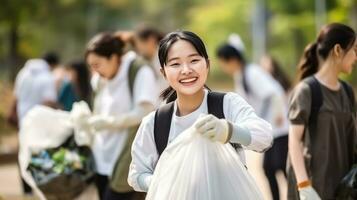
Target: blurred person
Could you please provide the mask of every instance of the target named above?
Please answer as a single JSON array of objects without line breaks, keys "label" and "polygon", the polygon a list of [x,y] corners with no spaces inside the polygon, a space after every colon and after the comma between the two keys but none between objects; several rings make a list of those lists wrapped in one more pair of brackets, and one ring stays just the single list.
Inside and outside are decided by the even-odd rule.
[{"label": "blurred person", "polygon": [[[52,57],[48,57],[45,55],[43,59],[31,59],[26,62],[24,66],[19,72],[15,80],[15,86],[14,91],[16,102],[15,106],[14,111],[16,111],[17,120],[15,120],[18,125],[20,134],[22,130],[21,125],[22,120],[29,110],[35,106],[41,104],[47,105],[53,107],[57,107],[57,94],[54,77],[52,71],[54,65],[49,65],[54,63]],[[24,192],[27,194],[31,194],[31,189],[26,182],[22,180]]]},{"label": "blurred person", "polygon": [[[218,58],[219,65],[223,72],[233,77],[235,85],[235,91],[243,97],[254,108],[258,115],[272,125],[274,138],[277,138],[282,135],[286,134],[286,130],[283,129],[287,122],[285,117],[286,113],[286,98],[285,93],[282,87],[271,75],[258,65],[253,63],[249,64],[247,62],[244,54],[245,50],[244,44],[238,34],[231,34],[228,39],[227,43],[223,44],[217,49],[216,54]],[[271,185],[272,193],[274,199],[279,199],[279,192],[275,176],[276,170],[270,169],[265,171]],[[267,162],[273,162],[276,168],[282,168],[283,160],[266,160],[264,167],[267,167]],[[286,138],[282,138],[277,141],[282,144],[277,146],[283,146]],[[272,148],[267,154],[271,154],[276,151],[276,148]],[[281,155],[283,157],[283,152],[278,151]]]},{"label": "blurred person", "polygon": [[245,157],[243,147],[260,152],[264,151],[270,147],[272,139],[270,125],[256,115],[253,109],[238,94],[232,93],[217,93],[209,91],[205,85],[210,67],[209,59],[203,41],[194,33],[187,31],[178,31],[167,34],[161,41],[159,47],[159,58],[162,74],[168,82],[169,86],[162,95],[169,103],[160,107],[156,112],[152,112],[144,118],[140,126],[132,148],[132,160],[129,173],[129,184],[137,191],[148,192],[160,156],[164,149],[177,138],[186,130],[192,127],[205,137],[207,137],[210,141],[224,144],[230,142],[238,145],[237,150],[240,159],[244,165]]},{"label": "blurred person", "polygon": [[280,100],[284,94],[284,92],[280,85],[273,79],[271,75],[264,70],[259,65],[252,63],[248,64],[244,55],[245,47],[240,37],[233,33],[229,38],[227,43],[223,44],[217,49],[216,54],[218,58],[219,65],[223,72],[231,76],[233,76],[235,85],[235,91],[247,100],[248,103],[253,106],[259,116],[271,123],[274,126],[272,117],[274,117],[272,112],[274,107],[280,107],[274,105],[280,102]]},{"label": "blurred person", "polygon": [[[289,122],[287,116],[287,98],[281,98],[284,102],[280,102],[280,106],[273,109],[277,116],[275,121],[276,126],[273,131],[274,141],[272,148],[267,151],[264,156],[263,167],[265,174],[268,179],[270,186],[271,192],[274,200],[279,200],[279,189],[276,177],[276,174],[278,171],[282,171],[286,178],[286,164],[288,149],[288,130]],[[288,77],[275,59],[268,55],[266,55],[261,58],[260,66],[266,71],[272,75],[273,77],[284,90],[285,92],[285,96],[287,97],[291,87],[291,83]]]},{"label": "blurred person", "polygon": [[161,68],[158,56],[158,46],[160,41],[163,37],[163,33],[162,33],[158,30],[152,27],[146,26],[142,26],[137,29],[135,33],[135,46],[139,54],[149,61],[155,72],[159,87],[159,91],[162,91],[169,86],[163,77],[160,72],[160,68]]},{"label": "blurred person", "polygon": [[74,61],[65,66],[65,78],[59,90],[58,100],[59,104],[63,107],[63,109],[67,111],[71,111],[73,103],[82,100],[86,102],[90,105],[92,104],[92,89],[90,83],[91,74],[88,68],[84,62],[80,61]]},{"label": "blurred person", "polygon": [[337,23],[334,23],[323,26],[315,41],[308,45],[305,49],[298,66],[298,80],[300,81],[293,91],[289,101],[289,109],[288,116],[290,121],[289,134],[289,155],[291,162],[292,168],[290,167],[288,173],[288,199],[301,199],[314,200],[321,199],[325,200],[330,199],[336,199],[337,186],[345,175],[349,172],[356,160],[356,118],[354,94],[352,88],[345,82],[337,78],[342,73],[350,74],[356,61],[357,45],[355,30],[345,25]]},{"label": "blurred person", "polygon": [[288,95],[291,89],[292,85],[291,81],[287,74],[286,74],[281,66],[277,61],[277,60],[272,57],[273,56],[266,55],[264,56],[263,56],[261,60],[260,65],[263,69],[273,76],[273,77],[283,88],[286,94]]},{"label": "blurred person", "polygon": [[45,53],[42,57],[48,64],[50,67],[55,80],[55,82],[56,90],[59,91],[59,89],[61,86],[64,80],[65,76],[65,69],[60,63],[60,58],[57,53],[53,52],[50,51],[50,52]]},{"label": "blurred person", "polygon": [[129,165],[131,160],[130,152],[132,142],[135,136],[136,130],[143,117],[155,108],[157,101],[158,94],[155,77],[154,73],[150,67],[140,62],[137,55],[132,50],[124,53],[125,43],[120,37],[111,33],[100,33],[91,39],[87,45],[85,57],[88,64],[95,73],[92,78],[92,84],[95,95],[93,116],[88,119],[88,125],[96,132],[92,146],[97,168],[97,174],[96,183],[99,193],[101,199],[109,200],[114,199],[118,200],[123,199],[144,199],[143,194],[134,191],[127,183]]}]

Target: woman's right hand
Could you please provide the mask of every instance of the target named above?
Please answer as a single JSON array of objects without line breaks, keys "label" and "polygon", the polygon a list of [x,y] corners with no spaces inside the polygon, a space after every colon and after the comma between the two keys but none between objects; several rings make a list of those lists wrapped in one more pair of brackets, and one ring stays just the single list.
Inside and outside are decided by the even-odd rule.
[{"label": "woman's right hand", "polygon": [[321,200],[321,199],[315,190],[312,186],[309,186],[299,189],[299,194],[300,200]]},{"label": "woman's right hand", "polygon": [[231,136],[231,129],[228,127],[230,126],[228,122],[224,119],[219,119],[213,115],[210,114],[206,115],[201,114],[199,118],[196,121],[193,126],[194,126],[198,133],[202,134],[205,137],[213,141],[217,141],[223,143],[227,143],[229,140]]}]

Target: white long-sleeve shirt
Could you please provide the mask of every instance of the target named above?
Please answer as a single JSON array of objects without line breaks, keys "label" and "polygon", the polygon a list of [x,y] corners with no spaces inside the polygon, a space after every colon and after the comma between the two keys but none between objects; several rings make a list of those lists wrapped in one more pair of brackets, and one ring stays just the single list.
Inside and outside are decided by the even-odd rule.
[{"label": "white long-sleeve shirt", "polygon": [[[129,171],[128,182],[136,191],[147,191],[151,181],[152,176],[159,158],[156,148],[154,137],[154,126],[155,112],[153,112],[144,118],[139,128],[135,139],[132,146],[132,160]],[[272,142],[272,130],[270,124],[257,116],[251,106],[241,97],[237,94],[233,93],[227,93],[224,98],[223,108],[225,119],[234,125],[239,127],[243,130],[247,130],[250,135],[250,144],[243,147],[247,149],[260,152],[265,150],[271,146]],[[193,125],[201,113],[208,114],[207,99],[208,92],[206,91],[203,101],[198,109],[188,115],[182,116],[176,116],[177,105],[175,101],[174,110],[169,135],[168,144],[172,141],[185,130]],[[244,163],[244,153],[241,148],[238,153]],[[238,141],[230,141],[234,143]]]},{"label": "white long-sleeve shirt", "polygon": [[255,64],[249,64],[245,69],[245,75],[247,86],[248,84],[249,92],[247,94],[243,87],[243,77],[242,73],[236,73],[234,76],[235,84],[235,88],[236,92],[244,98],[255,110],[259,117],[261,117],[267,121],[272,125],[274,138],[276,138],[283,135],[287,135],[288,131],[287,105],[287,101],[285,93],[282,87],[270,74],[265,71],[259,66]]},{"label": "white long-sleeve shirt", "polygon": [[[136,54],[133,52],[127,52],[122,58],[120,69],[112,80],[104,80],[100,78],[98,74],[94,74],[92,81],[93,89],[97,92],[96,94],[94,106],[94,114],[105,116],[116,117],[125,116],[142,103],[146,102],[155,105],[157,100],[157,93],[155,76],[149,66],[144,66],[137,72],[133,87],[133,95],[130,94],[128,75],[131,62],[136,58]],[[97,173],[109,176],[111,175],[116,162],[124,147],[128,133],[128,129],[123,129],[121,130],[106,130],[96,133],[92,147],[93,154],[96,162]]]},{"label": "white long-sleeve shirt", "polygon": [[41,104],[47,101],[56,102],[57,100],[57,96],[54,77],[51,72],[50,67],[44,60],[40,59],[29,59],[25,64],[18,74],[16,78],[14,91],[17,101],[17,112],[20,122],[20,127],[23,118],[27,113],[30,109],[37,105]]}]

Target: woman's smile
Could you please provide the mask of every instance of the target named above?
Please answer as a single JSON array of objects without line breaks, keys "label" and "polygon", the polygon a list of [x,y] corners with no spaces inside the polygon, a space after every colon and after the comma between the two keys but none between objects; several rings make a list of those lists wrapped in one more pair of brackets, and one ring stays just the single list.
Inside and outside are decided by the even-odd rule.
[{"label": "woman's smile", "polygon": [[199,77],[186,77],[188,78],[183,78],[178,81],[184,86],[189,86],[193,85],[197,82],[198,78]]}]

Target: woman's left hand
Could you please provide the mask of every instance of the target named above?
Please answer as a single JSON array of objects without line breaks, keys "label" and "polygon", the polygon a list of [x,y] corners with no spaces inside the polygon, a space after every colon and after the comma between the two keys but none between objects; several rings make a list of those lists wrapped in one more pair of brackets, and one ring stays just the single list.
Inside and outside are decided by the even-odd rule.
[{"label": "woman's left hand", "polygon": [[194,124],[194,126],[198,132],[209,139],[213,141],[217,141],[223,143],[227,143],[230,139],[232,133],[229,122],[224,119],[219,119],[213,115],[209,114],[209,115],[200,116],[196,121]]}]

